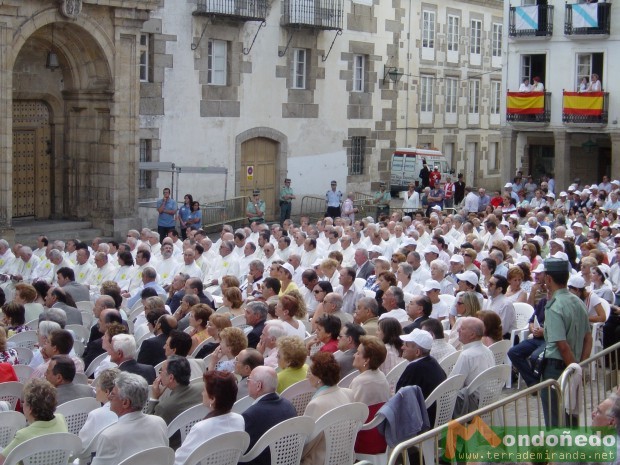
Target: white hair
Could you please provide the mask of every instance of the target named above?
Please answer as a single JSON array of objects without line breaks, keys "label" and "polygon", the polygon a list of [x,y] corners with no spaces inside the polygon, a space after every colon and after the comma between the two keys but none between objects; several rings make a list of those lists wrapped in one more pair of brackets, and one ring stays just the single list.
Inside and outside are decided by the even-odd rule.
[{"label": "white hair", "polygon": [[115,351],[121,351],[124,358],[135,359],[137,352],[136,342],[134,336],[126,334],[119,334],[112,337],[112,346]]}]

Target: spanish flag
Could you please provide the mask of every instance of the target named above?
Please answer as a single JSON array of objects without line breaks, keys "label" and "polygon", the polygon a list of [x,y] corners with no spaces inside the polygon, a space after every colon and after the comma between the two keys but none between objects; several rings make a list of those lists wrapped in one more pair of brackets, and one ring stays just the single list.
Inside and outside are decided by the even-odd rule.
[{"label": "spanish flag", "polygon": [[507,114],[526,114],[535,115],[544,113],[544,92],[507,92]]},{"label": "spanish flag", "polygon": [[582,93],[574,92],[564,92],[563,100],[564,114],[592,116],[601,116],[603,111],[604,93],[602,92],[586,92]]}]

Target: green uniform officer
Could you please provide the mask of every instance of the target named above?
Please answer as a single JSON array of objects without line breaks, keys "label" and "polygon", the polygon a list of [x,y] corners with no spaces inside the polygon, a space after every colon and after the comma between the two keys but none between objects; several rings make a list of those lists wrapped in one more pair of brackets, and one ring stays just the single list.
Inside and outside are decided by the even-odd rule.
[{"label": "green uniform officer", "polygon": [[265,201],[260,199],[260,190],[254,190],[252,200],[248,202],[246,209],[246,215],[251,225],[254,222],[258,224],[261,224],[265,222],[265,209],[266,211]]}]

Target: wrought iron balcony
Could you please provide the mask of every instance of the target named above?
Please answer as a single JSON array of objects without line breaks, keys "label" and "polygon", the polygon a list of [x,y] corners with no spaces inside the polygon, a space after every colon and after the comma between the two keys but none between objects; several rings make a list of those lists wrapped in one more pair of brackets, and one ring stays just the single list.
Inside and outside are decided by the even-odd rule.
[{"label": "wrought iron balcony", "polygon": [[525,123],[544,124],[550,122],[551,114],[551,92],[507,92],[507,107],[506,121],[514,123]]},{"label": "wrought iron balcony", "polygon": [[198,0],[197,8],[193,14],[201,17],[201,15],[229,17],[245,21],[265,21],[267,14],[267,0]]},{"label": "wrought iron balcony", "polygon": [[531,6],[510,7],[509,18],[509,36],[514,38],[527,37],[551,37],[553,33],[553,19],[554,5],[533,5]]},{"label": "wrought iron balcony", "polygon": [[329,30],[341,30],[343,18],[343,0],[285,0],[284,5],[283,26],[289,26],[306,27]]},{"label": "wrought iron balcony", "polygon": [[596,124],[605,125],[608,121],[608,114],[609,92],[569,92],[563,91],[563,108],[562,119],[564,123],[575,124]]},{"label": "wrought iron balcony", "polygon": [[565,35],[610,35],[611,3],[580,3],[578,4],[565,4],[565,25],[564,29]]}]

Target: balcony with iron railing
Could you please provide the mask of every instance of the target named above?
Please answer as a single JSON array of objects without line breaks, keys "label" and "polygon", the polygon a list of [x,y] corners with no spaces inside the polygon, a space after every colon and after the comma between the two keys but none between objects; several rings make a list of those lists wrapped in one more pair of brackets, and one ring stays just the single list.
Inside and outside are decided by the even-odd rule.
[{"label": "balcony with iron railing", "polygon": [[554,5],[534,5],[526,6],[510,7],[509,14],[509,37],[514,38],[524,38],[551,37],[553,33],[553,19]]},{"label": "balcony with iron railing", "polygon": [[564,29],[565,35],[579,36],[596,35],[610,35],[611,11],[611,3],[580,3],[576,4],[565,4],[565,25]]},{"label": "balcony with iron railing", "polygon": [[532,124],[536,126],[550,123],[551,113],[551,92],[507,92],[506,116],[506,120],[511,123],[523,123]]},{"label": "balcony with iron railing", "polygon": [[563,91],[563,105],[562,122],[569,124],[606,125],[608,121],[609,92],[571,92]]},{"label": "balcony with iron railing", "polygon": [[284,0],[284,14],[282,20],[283,26],[308,27],[317,29],[332,30],[341,30],[343,21],[343,0]]},{"label": "balcony with iron railing", "polygon": [[267,0],[198,0],[197,7],[194,13],[197,16],[219,16],[237,19],[244,21],[265,21],[267,14]]}]

